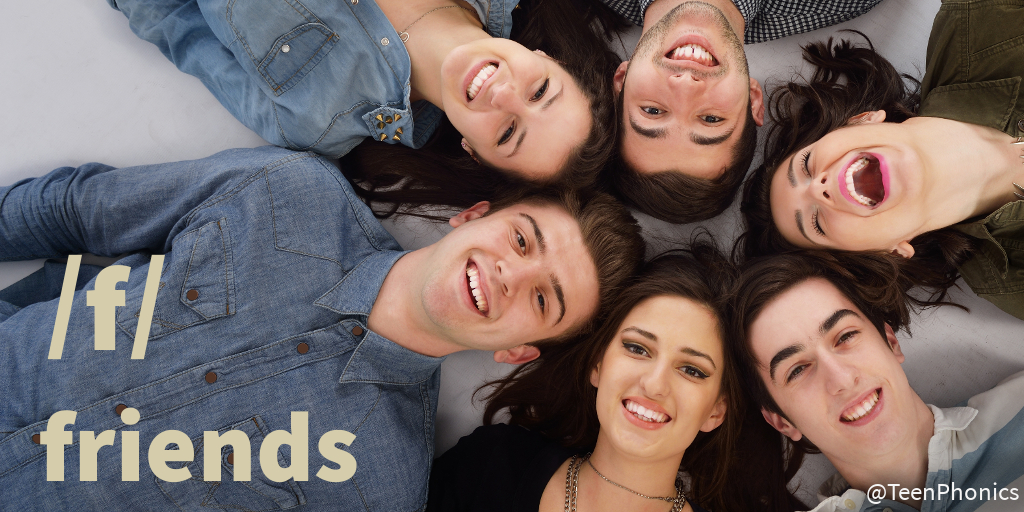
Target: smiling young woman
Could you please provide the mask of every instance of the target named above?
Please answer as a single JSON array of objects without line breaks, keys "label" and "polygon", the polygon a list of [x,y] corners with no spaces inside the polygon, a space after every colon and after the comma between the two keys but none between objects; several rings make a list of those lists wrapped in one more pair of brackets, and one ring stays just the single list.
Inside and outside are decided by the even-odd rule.
[{"label": "smiling young woman", "polygon": [[1024,46],[1014,43],[1024,37],[1024,2],[973,1],[943,4],[935,20],[929,43],[926,72],[922,83],[900,73],[870,46],[858,46],[846,41],[811,44],[804,48],[804,58],[817,68],[808,83],[789,83],[771,95],[769,115],[777,121],[770,132],[763,165],[746,181],[742,209],[748,226],[742,242],[747,257],[782,252],[797,247],[889,253],[915,284],[933,288],[939,300],[960,275],[976,293],[1013,315],[1024,319],[1024,212],[1024,104],[1019,85],[1024,76]]},{"label": "smiling young woman", "polygon": [[[638,278],[617,296],[615,304],[605,311],[603,325],[571,342],[543,348],[540,358],[524,365],[493,384],[485,414],[486,424],[434,462],[427,510],[580,511],[629,510],[702,511],[702,506],[715,510],[804,510],[804,506],[785,489],[800,461],[796,459],[784,460],[780,439],[754,410],[746,410],[738,376],[724,342],[723,298],[732,280],[733,268],[709,243],[696,244],[690,256],[663,256],[651,261]],[[507,409],[510,425],[492,423],[498,414]],[[686,484],[677,479],[679,470],[687,473]]]}]

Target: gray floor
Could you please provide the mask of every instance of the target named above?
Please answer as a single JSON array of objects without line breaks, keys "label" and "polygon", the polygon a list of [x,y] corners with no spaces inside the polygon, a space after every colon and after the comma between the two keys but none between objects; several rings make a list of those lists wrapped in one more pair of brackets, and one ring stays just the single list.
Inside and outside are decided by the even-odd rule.
[{"label": "gray floor", "polygon": [[[0,185],[43,174],[56,167],[97,161],[120,166],[198,158],[229,148],[258,146],[266,143],[232,118],[196,79],[178,72],[154,47],[134,37],[123,17],[101,0],[51,0],[43,2],[4,2],[0,7],[0,66],[5,77],[0,88],[0,111],[6,113],[0,127]],[[900,332],[907,358],[904,368],[924,401],[947,407],[990,387],[1008,375],[1024,369],[1024,324],[967,291],[954,293],[954,298],[971,308],[971,314],[949,308],[925,312],[913,320],[913,337]],[[876,47],[904,71],[922,74],[927,38],[939,0],[886,0],[867,15],[836,27],[746,48],[752,75],[768,87],[799,72],[799,43],[825,38],[842,28],[854,28],[869,34]],[[469,352],[450,356],[443,366],[441,402],[438,409],[437,446],[440,453],[480,423],[480,411],[470,402],[471,394],[483,381],[507,370],[492,361],[489,353]],[[643,223],[653,252],[670,247],[687,238],[694,225],[674,226],[644,218]],[[439,238],[445,229],[430,225],[401,222],[388,227],[408,249],[426,245]],[[800,474],[801,490],[812,496],[817,484],[833,471],[826,459],[813,458]],[[704,224],[725,241],[731,241],[739,232],[736,208]],[[38,268],[39,262],[0,263],[0,289]],[[638,33],[625,34],[621,47],[631,49]]]}]

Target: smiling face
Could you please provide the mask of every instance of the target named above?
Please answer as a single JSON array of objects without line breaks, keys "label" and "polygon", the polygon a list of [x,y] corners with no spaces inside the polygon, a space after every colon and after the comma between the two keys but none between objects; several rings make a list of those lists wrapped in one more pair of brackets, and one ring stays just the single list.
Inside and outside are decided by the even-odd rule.
[{"label": "smiling face", "polygon": [[699,431],[711,431],[722,423],[727,407],[722,393],[723,345],[717,320],[707,308],[691,300],[673,296],[659,296],[642,301],[627,315],[591,376],[591,382],[597,389],[597,414],[601,425],[598,445],[606,439],[618,450],[633,456],[654,458],[681,457]]},{"label": "smiling face", "polygon": [[553,178],[566,162],[571,151],[586,139],[592,124],[589,101],[571,77],[557,62],[538,51],[532,52],[516,42],[499,38],[487,38],[460,46],[451,51],[442,64],[442,107],[450,121],[463,136],[475,157],[488,166],[509,171],[526,179],[541,181]]},{"label": "smiling face", "polygon": [[732,151],[743,131],[749,108],[753,112],[755,123],[760,125],[763,118],[762,96],[759,84],[749,77],[742,44],[720,9],[702,2],[686,2],[674,8],[644,33],[630,61],[621,65],[614,78],[616,91],[623,90],[623,133],[621,150],[626,161],[641,173],[675,170],[698,178],[713,179],[719,177],[732,160]]},{"label": "smiling face", "polygon": [[909,258],[914,253],[908,241],[925,231],[931,214],[924,203],[925,179],[924,165],[915,144],[903,124],[883,123],[884,112],[865,113],[860,123],[836,130],[792,155],[777,168],[771,182],[770,199],[773,222],[787,241],[801,247],[820,247],[849,250],[871,250],[894,251]]},{"label": "smiling face", "polygon": [[597,270],[589,254],[577,223],[563,208],[551,205],[517,204],[485,216],[488,204],[482,203],[452,219],[455,229],[433,246],[422,277],[420,301],[434,334],[452,344],[455,349],[501,350],[563,334],[591,317],[598,304]]},{"label": "smiling face", "polygon": [[805,436],[820,449],[833,463],[854,466],[891,452],[916,440],[915,405],[920,400],[911,388],[901,365],[904,359],[898,342],[887,325],[884,337],[853,303],[828,281],[814,277],[800,283],[779,295],[765,307],[748,331],[750,345],[758,363],[760,376],[772,397],[788,419],[767,411],[764,416],[772,425],[795,441]]}]

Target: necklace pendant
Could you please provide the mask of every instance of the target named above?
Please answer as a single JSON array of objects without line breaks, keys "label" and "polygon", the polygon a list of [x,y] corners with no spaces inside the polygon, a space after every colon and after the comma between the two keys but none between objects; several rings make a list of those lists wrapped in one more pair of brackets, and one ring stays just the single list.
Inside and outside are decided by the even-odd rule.
[{"label": "necklace pendant", "polygon": [[401,32],[399,35],[402,42],[405,43],[409,41],[410,36],[408,32]]}]

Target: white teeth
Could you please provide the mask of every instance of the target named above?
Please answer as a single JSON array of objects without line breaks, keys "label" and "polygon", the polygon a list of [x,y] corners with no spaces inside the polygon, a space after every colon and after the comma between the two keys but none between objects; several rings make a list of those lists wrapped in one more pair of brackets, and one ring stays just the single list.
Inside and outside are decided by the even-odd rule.
[{"label": "white teeth", "polygon": [[469,100],[473,100],[475,98],[483,84],[488,79],[497,71],[497,66],[494,64],[489,64],[484,66],[473,79],[471,83],[468,87],[466,93]]},{"label": "white teeth", "polygon": [[848,167],[845,178],[847,189],[851,196],[859,203],[865,206],[872,207],[878,204],[873,200],[857,193],[854,183],[854,175],[858,172],[866,168],[869,162],[868,157],[861,157]]},{"label": "white teeth", "polygon": [[842,415],[842,419],[848,422],[856,421],[869,413],[877,403],[879,398],[878,392],[877,390],[859,404],[851,408],[851,412]]},{"label": "white teeth", "polygon": [[656,412],[648,409],[630,400],[626,404],[626,408],[640,419],[648,422],[663,423],[668,420],[668,416],[662,413]]},{"label": "white teeth", "polygon": [[470,290],[474,298],[477,309],[484,313],[488,313],[488,307],[487,302],[482,292],[479,288],[479,272],[473,267],[467,267],[466,273],[469,281]]},{"label": "white teeth", "polygon": [[683,59],[695,61],[707,65],[711,65],[714,63],[714,59],[711,54],[707,50],[700,46],[695,44],[688,44],[674,49],[671,55],[671,59]]}]

